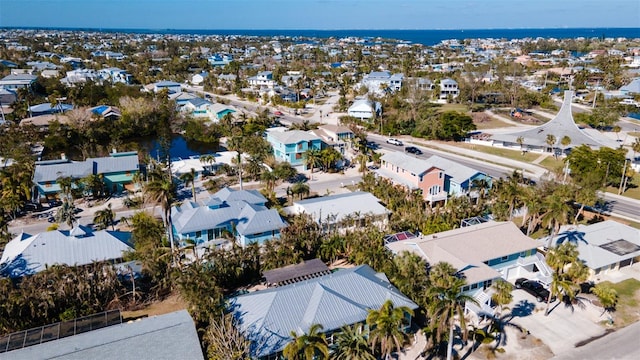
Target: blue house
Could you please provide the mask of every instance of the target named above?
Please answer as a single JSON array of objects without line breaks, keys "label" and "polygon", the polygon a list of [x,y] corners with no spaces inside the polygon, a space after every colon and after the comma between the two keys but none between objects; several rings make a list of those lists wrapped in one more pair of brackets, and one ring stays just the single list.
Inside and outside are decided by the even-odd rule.
[{"label": "blue house", "polygon": [[137,152],[123,152],[121,153],[112,153],[109,157],[95,158],[90,158],[84,161],[71,161],[65,158],[57,160],[40,161],[36,163],[33,180],[35,187],[35,192],[41,200],[51,198],[55,198],[61,190],[60,186],[56,180],[62,177],[70,177],[73,179],[81,179],[90,175],[102,175],[105,187],[110,193],[118,193],[126,189],[133,189],[133,177],[139,170],[139,162]]},{"label": "blue house", "polygon": [[328,145],[319,137],[311,133],[299,130],[287,130],[282,127],[267,129],[266,139],[272,146],[274,155],[276,160],[289,162],[293,166],[299,166],[305,164],[304,154],[307,150],[312,149],[322,150]]},{"label": "blue house", "polygon": [[198,245],[208,243],[215,245],[222,245],[226,240],[226,236],[233,236],[238,244],[243,247],[253,243],[261,244],[267,240],[280,237],[280,231],[286,224],[275,209],[269,209],[265,206],[267,199],[256,190],[235,190],[228,188],[224,188],[205,200],[198,202],[187,202],[179,206],[175,206],[171,209],[172,227],[174,238],[182,246],[188,245],[188,240]]},{"label": "blue house", "polygon": [[474,182],[484,180],[490,187],[492,183],[491,177],[484,173],[477,170],[447,159],[442,158],[434,155],[428,158],[427,162],[433,166],[444,170],[445,174],[445,191],[450,195],[457,196],[470,194],[474,186]]}]

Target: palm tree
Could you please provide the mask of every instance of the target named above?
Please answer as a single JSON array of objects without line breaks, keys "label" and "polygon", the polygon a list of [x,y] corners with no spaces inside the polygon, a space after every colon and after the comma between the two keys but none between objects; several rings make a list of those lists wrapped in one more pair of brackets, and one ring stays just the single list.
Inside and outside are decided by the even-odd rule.
[{"label": "palm tree", "polygon": [[321,163],[321,157],[320,150],[314,148],[310,148],[304,152],[303,155],[304,162],[306,167],[310,169],[311,175],[311,180],[313,177],[313,169]]},{"label": "palm tree", "polygon": [[550,134],[548,134],[546,138],[546,142],[549,146],[552,152],[557,139],[556,138],[554,135]]},{"label": "palm tree", "polygon": [[557,234],[561,225],[566,223],[569,212],[570,213],[571,209],[564,199],[559,194],[551,194],[543,200],[546,211],[541,217],[542,225],[550,229],[550,233],[547,248],[551,247],[553,239]]},{"label": "palm tree", "polygon": [[522,155],[524,155],[523,145],[524,143],[524,138],[521,136],[519,136],[516,140],[517,143],[519,144]]},{"label": "palm tree", "polygon": [[303,182],[296,182],[291,189],[293,199],[293,195],[300,195],[300,197],[301,201],[304,195],[308,196],[310,192],[310,190],[309,185]]},{"label": "palm tree", "polygon": [[115,230],[114,225],[115,214],[111,206],[110,202],[107,207],[104,209],[97,211],[95,215],[93,220],[94,224],[96,224],[98,229],[105,229],[111,226],[113,231]]},{"label": "palm tree", "polygon": [[[466,329],[466,320],[464,314],[464,306],[466,302],[478,304],[474,298],[461,292],[462,288],[466,285],[466,281],[458,276],[457,270],[447,263],[439,263],[434,266],[429,275],[432,285],[427,291],[427,297],[429,300],[428,311],[436,333],[436,341],[442,341],[444,333],[448,332],[447,360],[452,359],[454,335],[455,321],[457,316],[461,329]],[[466,337],[466,332],[463,332],[463,336]]]},{"label": "palm tree", "polygon": [[209,167],[208,169],[207,167],[207,171],[212,171],[211,167],[216,161],[215,156],[210,154],[208,154],[200,157],[200,161],[206,166],[208,163]]},{"label": "palm tree", "polygon": [[323,328],[321,324],[315,323],[309,328],[308,332],[301,335],[298,335],[295,331],[291,331],[290,335],[292,339],[285,347],[283,351],[283,356],[288,360],[312,360],[329,359],[329,353],[328,344],[324,333],[321,332]]},{"label": "palm tree", "polygon": [[566,135],[561,138],[560,142],[563,148],[563,153],[566,152],[567,147],[570,145],[572,140],[571,139],[569,136]]},{"label": "palm tree", "polygon": [[597,283],[592,289],[592,293],[597,296],[603,308],[603,314],[614,310],[618,300],[618,296],[617,291],[608,285],[603,283]]},{"label": "palm tree", "polygon": [[193,201],[195,202],[197,201],[196,197],[195,180],[196,176],[194,167],[193,169],[192,167],[189,172],[180,175],[180,180],[187,186],[191,185],[191,189]]},{"label": "palm tree", "polygon": [[63,202],[61,207],[57,211],[55,217],[56,222],[60,223],[65,222],[70,228],[77,219],[76,212],[76,208],[72,201],[65,198]]},{"label": "palm tree", "polygon": [[386,359],[394,350],[401,351],[403,345],[407,338],[407,334],[402,329],[407,315],[413,316],[413,310],[405,306],[394,307],[392,300],[386,300],[379,310],[369,310],[366,322],[371,329],[369,339],[372,347],[380,352]]},{"label": "palm tree", "polygon": [[633,144],[632,145],[632,149],[634,153],[634,158],[636,155],[636,154],[640,152],[640,137],[636,137],[636,138]]},{"label": "palm tree", "polygon": [[513,300],[512,292],[513,288],[512,284],[502,279],[498,279],[493,285],[495,291],[492,295],[492,301],[498,305],[500,309],[500,312],[502,312],[503,306],[508,304]]},{"label": "palm tree", "polygon": [[336,347],[332,355],[332,359],[337,360],[376,360],[376,358],[372,352],[367,340],[367,335],[363,329],[363,327],[360,323],[359,325],[345,326],[341,330],[336,336],[335,343]]},{"label": "palm tree", "polygon": [[164,178],[154,180],[147,183],[144,190],[149,199],[159,204],[163,211],[163,220],[168,236],[172,252],[174,255],[174,245],[172,224],[171,217],[171,208],[175,198],[175,185],[173,181],[165,176]]}]

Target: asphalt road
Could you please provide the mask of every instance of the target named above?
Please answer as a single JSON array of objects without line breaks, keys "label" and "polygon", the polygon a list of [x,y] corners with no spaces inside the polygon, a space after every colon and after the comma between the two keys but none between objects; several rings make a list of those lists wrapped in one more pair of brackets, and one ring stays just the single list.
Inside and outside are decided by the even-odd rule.
[{"label": "asphalt road", "polygon": [[[436,155],[478,170],[494,178],[504,177],[510,174],[515,170],[521,170],[512,167],[483,162],[475,159],[466,159],[462,158],[458,155],[448,155],[440,151],[436,151],[432,149],[417,146],[423,151],[422,155],[408,155],[420,158],[425,159],[433,155]],[[605,199],[605,205],[604,214],[608,214],[615,215],[635,221],[640,221],[640,207],[637,201],[622,197],[618,197],[605,193],[599,194]],[[397,146],[386,143],[382,137],[376,136],[371,136],[370,141],[376,142],[380,148],[389,151],[404,151],[404,146]],[[533,176],[531,177],[535,180],[540,180]]]},{"label": "asphalt road", "polygon": [[638,345],[638,340],[640,337],[640,322],[636,322],[624,328],[608,334],[585,345],[571,350],[552,358],[554,360],[571,360],[594,359],[640,359],[640,348]]}]

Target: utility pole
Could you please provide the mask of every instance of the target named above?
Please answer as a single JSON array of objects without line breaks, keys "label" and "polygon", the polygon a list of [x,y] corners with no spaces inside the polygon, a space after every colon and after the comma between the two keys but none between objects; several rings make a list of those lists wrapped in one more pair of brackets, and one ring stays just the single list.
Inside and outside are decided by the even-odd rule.
[{"label": "utility pole", "polygon": [[624,181],[626,180],[626,173],[627,163],[628,159],[625,159],[624,165],[622,171],[621,179],[618,192],[618,195],[621,195],[623,188]]}]

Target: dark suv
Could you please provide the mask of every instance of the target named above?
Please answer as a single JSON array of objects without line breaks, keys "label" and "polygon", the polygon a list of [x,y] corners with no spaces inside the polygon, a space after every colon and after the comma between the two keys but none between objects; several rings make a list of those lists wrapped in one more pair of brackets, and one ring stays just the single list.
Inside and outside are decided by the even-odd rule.
[{"label": "dark suv", "polygon": [[421,155],[422,153],[422,151],[416,147],[412,146],[408,146],[410,147],[406,147],[405,150],[406,152],[418,155]]},{"label": "dark suv", "polygon": [[[547,301],[549,296],[549,292],[542,284],[537,281],[533,280],[529,280],[525,278],[520,278],[516,280],[515,285],[517,289],[522,289],[535,297],[538,302],[542,302]],[[551,299],[552,302],[556,300],[555,295]]]}]

